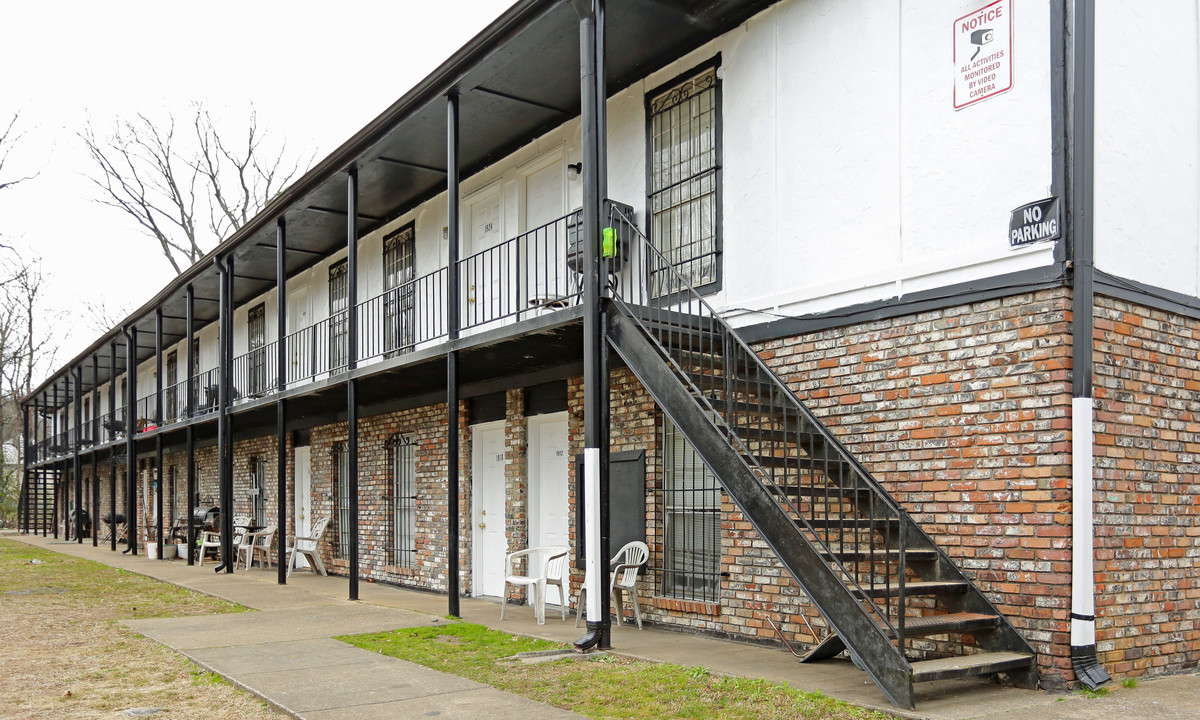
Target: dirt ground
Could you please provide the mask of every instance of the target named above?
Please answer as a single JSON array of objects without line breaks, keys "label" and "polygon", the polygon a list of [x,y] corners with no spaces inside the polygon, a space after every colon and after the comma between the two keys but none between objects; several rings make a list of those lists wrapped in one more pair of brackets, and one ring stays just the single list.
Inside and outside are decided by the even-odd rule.
[{"label": "dirt ground", "polygon": [[177,654],[119,624],[120,618],[207,614],[242,610],[236,606],[130,573],[0,539],[0,720],[35,718],[89,719],[122,717],[121,711],[137,708],[161,708],[151,718],[204,718],[208,720],[263,720],[285,718],[258,699],[203,671]]}]

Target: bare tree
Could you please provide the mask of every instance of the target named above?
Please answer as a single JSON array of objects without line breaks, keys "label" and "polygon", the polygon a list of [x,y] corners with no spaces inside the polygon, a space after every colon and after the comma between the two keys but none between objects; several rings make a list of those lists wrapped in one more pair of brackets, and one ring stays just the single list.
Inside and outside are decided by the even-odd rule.
[{"label": "bare tree", "polygon": [[35,178],[38,173],[7,179],[3,175],[5,166],[8,161],[11,150],[24,134],[16,129],[20,116],[19,112],[15,112],[10,119],[6,127],[0,135],[0,191],[10,188],[22,182]]},{"label": "bare tree", "polygon": [[285,142],[276,147],[268,142],[268,134],[260,126],[253,106],[242,130],[228,134],[199,102],[192,106],[191,133],[177,134],[174,113],[161,122],[143,114],[117,121],[113,132],[101,136],[90,123],[80,135],[98,171],[89,177],[101,192],[97,202],[123,210],[148,235],[156,240],[163,254],[177,274],[198,260],[208,249],[240,227],[270,202],[288,182],[306,168],[313,157],[291,159]]}]

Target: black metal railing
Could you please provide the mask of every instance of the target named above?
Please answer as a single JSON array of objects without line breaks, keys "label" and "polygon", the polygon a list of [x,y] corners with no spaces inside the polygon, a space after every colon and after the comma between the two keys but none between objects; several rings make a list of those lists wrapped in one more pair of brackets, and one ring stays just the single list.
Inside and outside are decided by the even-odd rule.
[{"label": "black metal railing", "polygon": [[460,285],[463,295],[460,301],[462,328],[468,329],[511,318],[519,320],[530,314],[559,309],[578,302],[581,290],[578,272],[572,268],[577,254],[571,250],[580,222],[580,214],[575,212],[460,260],[458,266]]},{"label": "black metal railing", "polygon": [[278,389],[278,377],[276,357],[277,342],[272,342],[233,358],[231,377],[232,380],[231,401],[237,401],[262,397]]},{"label": "black metal railing", "polygon": [[412,351],[421,344],[446,336],[446,299],[447,269],[441,268],[435,271],[407,282],[361,303],[357,306],[359,360],[368,360],[382,356],[391,356]]},{"label": "black metal railing", "polygon": [[906,565],[902,509],[708,304],[674,263],[656,249],[623,212],[613,207],[606,224],[630,245],[619,244],[609,285],[615,304],[644,331],[720,432],[830,566],[877,620],[903,645]]}]

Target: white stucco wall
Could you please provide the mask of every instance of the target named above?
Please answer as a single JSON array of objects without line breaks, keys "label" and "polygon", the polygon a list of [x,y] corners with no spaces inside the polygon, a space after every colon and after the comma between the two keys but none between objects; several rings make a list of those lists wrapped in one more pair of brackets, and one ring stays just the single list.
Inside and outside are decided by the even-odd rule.
[{"label": "white stucco wall", "polygon": [[1098,270],[1194,296],[1200,295],[1200,253],[1197,248],[1200,183],[1200,107],[1198,103],[1200,19],[1197,0],[1162,0],[1151,5],[1110,0],[1096,0],[1095,135],[1095,259]]}]

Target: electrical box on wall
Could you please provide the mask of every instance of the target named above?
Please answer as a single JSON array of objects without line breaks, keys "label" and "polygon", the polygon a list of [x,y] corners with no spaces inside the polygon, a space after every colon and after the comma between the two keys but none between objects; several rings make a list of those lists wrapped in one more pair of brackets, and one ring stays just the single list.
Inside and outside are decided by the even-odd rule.
[{"label": "electrical box on wall", "polygon": [[[633,228],[629,226],[633,222],[634,212],[632,206],[606,199],[604,215],[600,220],[602,244],[601,252],[603,256],[611,259],[613,272],[619,270],[629,255]],[[576,209],[567,220],[567,265],[574,272],[580,272],[583,264],[583,253],[581,233],[583,222],[583,209]],[[624,222],[627,217],[629,222]]]}]

